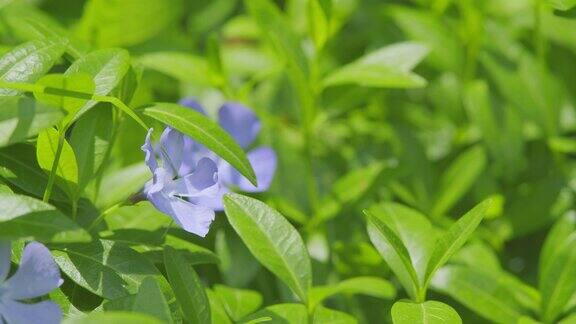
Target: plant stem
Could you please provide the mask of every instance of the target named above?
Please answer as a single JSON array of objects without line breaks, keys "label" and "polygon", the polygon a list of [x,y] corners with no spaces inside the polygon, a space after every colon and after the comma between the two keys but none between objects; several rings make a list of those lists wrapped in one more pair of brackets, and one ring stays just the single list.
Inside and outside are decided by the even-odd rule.
[{"label": "plant stem", "polygon": [[59,134],[57,150],[56,150],[54,158],[48,180],[46,188],[44,192],[43,199],[44,202],[48,202],[50,198],[54,184],[58,167],[59,161],[62,151],[64,143],[65,137],[65,129],[61,129]]},{"label": "plant stem", "polygon": [[105,216],[116,210],[125,204],[123,203],[125,202],[120,202],[110,207],[103,212],[92,222],[88,228],[88,231],[92,231],[97,225],[101,223]]},{"label": "plant stem", "polygon": [[47,87],[42,85],[19,82],[8,82],[0,80],[0,88],[7,88],[21,91],[34,92],[57,95],[69,97],[94,100],[100,102],[105,102],[110,103],[131,117],[141,126],[146,130],[150,129],[143,120],[134,113],[134,111],[118,98],[110,96],[105,96],[94,94],[51,87]]},{"label": "plant stem", "polygon": [[544,14],[545,6],[542,0],[534,0],[534,38],[533,40],[537,58],[542,65],[545,66],[546,56],[546,41],[544,33],[542,18],[543,14]]}]

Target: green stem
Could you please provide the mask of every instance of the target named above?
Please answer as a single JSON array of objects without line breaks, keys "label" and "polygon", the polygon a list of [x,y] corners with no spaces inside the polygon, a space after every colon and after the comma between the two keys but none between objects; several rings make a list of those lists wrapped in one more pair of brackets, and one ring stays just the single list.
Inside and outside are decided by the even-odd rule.
[{"label": "green stem", "polygon": [[56,150],[54,158],[48,180],[47,185],[43,197],[43,202],[48,202],[51,196],[52,191],[54,184],[58,167],[60,157],[63,149],[65,138],[65,129],[61,129],[59,134],[57,150]]},{"label": "green stem", "polygon": [[124,205],[124,202],[120,202],[110,207],[103,212],[89,225],[88,230],[89,232],[93,230],[97,225],[101,223],[101,222],[106,216]]},{"label": "green stem", "polygon": [[546,46],[547,46],[543,28],[543,23],[542,18],[545,9],[545,5],[542,0],[534,0],[534,40],[533,40],[537,58],[542,65],[545,66],[544,64],[546,60]]},{"label": "green stem", "polygon": [[169,230],[172,226],[174,224],[174,220],[172,219],[171,219],[164,232],[162,236],[161,242],[164,242]]},{"label": "green stem", "polygon": [[94,100],[100,102],[106,102],[111,104],[121,110],[132,118],[141,126],[146,130],[150,129],[143,120],[134,113],[135,112],[119,99],[111,96],[105,96],[94,94],[68,90],[59,88],[49,87],[37,84],[32,84],[20,82],[8,82],[0,80],[0,88],[7,88],[22,91],[57,95],[69,97]]},{"label": "green stem", "polygon": [[98,199],[101,185],[104,174],[105,168],[112,152],[112,149],[116,140],[119,129],[122,122],[122,115],[116,111],[113,110],[113,114],[112,116],[113,120],[112,133],[110,138],[108,147],[106,149],[102,162],[97,171],[95,181],[94,187],[95,187],[94,191],[93,200],[95,203]]}]

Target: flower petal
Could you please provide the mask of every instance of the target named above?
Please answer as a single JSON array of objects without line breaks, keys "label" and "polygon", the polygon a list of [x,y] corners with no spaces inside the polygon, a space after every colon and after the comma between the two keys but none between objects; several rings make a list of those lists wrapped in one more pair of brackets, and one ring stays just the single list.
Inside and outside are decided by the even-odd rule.
[{"label": "flower petal", "polygon": [[238,103],[225,103],[220,109],[218,113],[219,117],[219,122],[222,128],[226,130],[238,143],[241,147],[246,148],[252,143],[259,132],[261,128],[261,123],[257,116],[249,109],[243,105]]},{"label": "flower petal", "polygon": [[145,162],[146,164],[150,169],[153,174],[154,172],[158,166],[155,156],[154,149],[151,142],[151,135],[153,131],[152,127],[148,132],[146,136],[145,143],[142,145],[141,150],[145,152]]},{"label": "flower petal", "polygon": [[57,324],[61,322],[62,318],[62,312],[57,304],[51,301],[44,301],[33,304],[26,304],[7,299],[0,300],[0,317],[4,319],[4,322],[11,324],[29,324],[33,323],[52,324]]},{"label": "flower petal", "polygon": [[196,111],[205,115],[206,115],[206,113],[198,101],[193,98],[189,97],[190,98],[185,98],[179,101],[179,104],[192,109]]},{"label": "flower petal", "polygon": [[169,196],[164,192],[148,194],[149,199],[157,209],[170,216],[186,231],[203,237],[208,233],[210,225],[214,219],[215,215],[212,209],[202,206],[198,206],[194,204],[177,197]]},{"label": "flower petal", "polygon": [[171,171],[175,177],[182,163],[183,148],[184,144],[184,137],[186,136],[170,127],[166,127],[161,136],[160,143],[161,143],[160,152],[161,158],[162,156],[163,167]]},{"label": "flower petal", "polygon": [[194,172],[176,180],[168,182],[165,188],[168,195],[175,195],[183,197],[210,196],[214,196],[218,191],[219,187],[217,174],[218,170],[215,162],[208,158],[202,158],[198,163]]},{"label": "flower petal", "polygon": [[225,194],[230,192],[230,189],[224,186],[219,186],[219,190],[215,195],[211,196],[205,196],[195,197],[189,198],[190,201],[197,205],[206,207],[211,209],[215,211],[220,211],[224,210],[223,201],[223,197]]},{"label": "flower petal", "polygon": [[179,170],[179,176],[182,177],[191,173],[195,171],[200,160],[204,158],[209,158],[216,161],[216,155],[210,151],[204,146],[185,135],[184,140],[183,153],[183,157],[182,164]]},{"label": "flower petal", "polygon": [[30,242],[24,249],[21,261],[18,269],[14,275],[4,282],[3,287],[6,291],[5,296],[15,300],[20,300],[39,297],[44,295],[59,287],[63,281],[61,278],[59,269],[48,249],[43,245],[37,242]]},{"label": "flower petal", "polygon": [[247,156],[255,172],[258,184],[257,188],[253,185],[235,169],[229,164],[224,161],[221,162],[219,166],[219,177],[224,184],[231,185],[237,187],[241,190],[247,192],[261,192],[265,191],[269,188],[274,177],[277,165],[277,158],[274,150],[268,147],[259,147],[249,152]]},{"label": "flower petal", "polygon": [[9,272],[11,263],[11,243],[8,241],[0,241],[0,285],[5,280]]}]

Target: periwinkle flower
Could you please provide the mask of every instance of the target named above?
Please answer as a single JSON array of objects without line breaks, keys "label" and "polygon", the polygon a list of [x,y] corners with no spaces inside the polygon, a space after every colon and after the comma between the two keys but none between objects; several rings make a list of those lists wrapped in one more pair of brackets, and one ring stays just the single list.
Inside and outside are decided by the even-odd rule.
[{"label": "periwinkle flower", "polygon": [[60,323],[63,314],[57,304],[51,301],[43,301],[36,303],[26,303],[22,301],[43,296],[57,288],[63,283],[58,267],[48,249],[42,244],[35,242],[31,242],[24,249],[19,267],[12,277],[7,278],[10,270],[11,246],[9,242],[0,242],[0,322],[11,324],[25,324],[34,323],[55,324]]},{"label": "periwinkle flower", "polygon": [[[184,163],[183,154],[193,149],[186,149],[186,145],[196,145],[187,137],[171,128],[166,128],[161,137],[160,144],[155,148],[151,142],[152,128],[148,133],[142,149],[146,154],[145,161],[153,175],[152,181],[146,186],[145,193],[148,200],[160,211],[172,217],[175,222],[187,231],[203,237],[208,233],[210,225],[214,219],[216,213],[210,208],[198,203],[198,199],[214,197],[219,190],[217,167],[213,160],[203,156],[197,159],[189,158]],[[157,160],[156,152],[160,158],[160,165]]]},{"label": "periwinkle flower", "polygon": [[[185,230],[203,237],[208,233],[209,227],[215,216],[215,211],[223,210],[222,196],[233,188],[248,192],[261,192],[268,189],[275,173],[277,161],[275,153],[270,147],[260,147],[250,151],[247,156],[256,174],[258,186],[254,186],[233,167],[208,149],[187,136],[168,126],[162,133],[159,146],[153,147],[150,137],[153,130],[149,131],[142,149],[146,154],[145,160],[153,175],[153,179],[145,188],[146,197],[160,211],[169,215]],[[219,109],[219,122],[222,128],[229,132],[242,148],[247,148],[255,139],[261,128],[260,122],[254,113],[242,105],[235,103],[226,103]],[[205,115],[203,108],[193,99],[185,99],[180,103]],[[157,155],[161,159],[158,164]]]},{"label": "periwinkle flower", "polygon": [[[254,186],[231,165],[211,152],[201,145],[190,145],[191,152],[186,154],[185,158],[197,156],[208,156],[216,161],[218,168],[218,178],[220,185],[220,189],[216,196],[212,197],[202,197],[198,202],[215,210],[223,210],[222,196],[232,189],[236,189],[246,192],[262,192],[267,190],[270,186],[276,170],[277,162],[276,154],[272,148],[264,146],[258,147],[249,151],[247,157],[255,172],[258,185]],[[261,129],[261,123],[257,116],[249,109],[243,105],[238,103],[226,103],[220,107],[218,114],[218,121],[221,127],[229,133],[243,149],[247,149],[255,140]],[[204,109],[194,100],[189,98],[180,101],[180,104],[198,111],[205,114]]]}]

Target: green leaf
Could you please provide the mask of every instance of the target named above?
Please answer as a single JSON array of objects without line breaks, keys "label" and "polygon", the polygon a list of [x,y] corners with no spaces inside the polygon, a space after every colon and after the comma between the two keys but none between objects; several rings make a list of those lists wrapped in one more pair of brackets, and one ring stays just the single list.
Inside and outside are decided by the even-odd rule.
[{"label": "green leaf", "polygon": [[449,258],[461,248],[472,234],[484,217],[491,203],[490,198],[477,205],[458,220],[439,238],[433,250],[427,265],[425,275],[424,288],[429,283],[437,269],[438,269],[447,262]]},{"label": "green leaf", "polygon": [[370,211],[365,210],[364,212],[368,217],[368,233],[372,243],[398,278],[409,295],[416,300],[420,290],[420,282],[411,260],[410,253],[398,235],[380,219],[376,216],[372,215]]},{"label": "green leaf", "polygon": [[321,50],[328,39],[330,35],[330,31],[329,18],[322,5],[322,0],[308,0],[308,17],[309,29],[317,51]]},{"label": "green leaf", "polygon": [[256,276],[260,270],[261,266],[235,232],[230,228],[225,229],[221,229],[216,233],[215,246],[215,251],[220,259],[219,268],[225,283],[231,286],[238,287],[243,287],[248,285]]},{"label": "green leaf", "polygon": [[368,87],[393,88],[408,88],[421,87],[426,85],[426,80],[410,71],[427,55],[428,51],[427,47],[418,43],[409,42],[395,44],[384,47],[372,52],[349,64],[344,66],[333,72],[324,79],[324,86],[330,86],[346,84],[355,84]]},{"label": "green leaf", "polygon": [[439,216],[443,215],[451,209],[469,190],[484,170],[486,163],[486,158],[483,149],[479,146],[474,146],[459,155],[443,174],[440,180],[437,197],[434,205],[432,209],[432,216]]},{"label": "green leaf", "polygon": [[150,178],[150,169],[142,162],[127,166],[104,175],[96,203],[96,206],[102,209],[107,208],[117,203],[125,200],[139,191]]},{"label": "green leaf", "polygon": [[15,1],[2,8],[2,17],[10,28],[12,33],[18,38],[23,41],[30,41],[40,39],[67,39],[70,41],[66,43],[66,51],[76,58],[80,56],[89,49],[88,45],[74,38],[67,29],[60,25],[58,21],[32,4],[20,1]]},{"label": "green leaf", "polygon": [[576,291],[576,280],[573,279],[576,277],[576,232],[573,232],[555,247],[556,252],[551,255],[547,265],[543,268],[543,272],[540,277],[539,285],[542,296],[542,316],[545,322],[554,322],[562,313],[564,308]]},{"label": "green leaf", "polygon": [[396,289],[391,283],[384,279],[376,277],[357,277],[341,281],[333,285],[313,287],[310,291],[309,296],[309,309],[314,309],[324,300],[336,294],[361,294],[383,299],[393,299],[396,295]]},{"label": "green leaf", "polygon": [[279,213],[258,200],[237,194],[230,193],[224,196],[224,205],[226,214],[230,223],[252,253],[261,264],[281,279],[299,297],[301,301],[306,302],[312,279],[312,274],[309,256],[303,241],[296,229]]},{"label": "green leaf", "polygon": [[170,314],[170,310],[167,302],[158,283],[154,277],[147,277],[142,282],[139,288],[138,293],[135,298],[132,308],[133,311],[153,316],[165,323],[172,323],[172,319]]},{"label": "green leaf", "polygon": [[504,281],[504,276],[499,273],[484,271],[480,268],[472,268],[461,266],[449,265],[440,269],[432,282],[432,287],[442,293],[447,294],[478,314],[482,316],[491,322],[498,323],[516,323],[522,316],[528,312],[516,298],[516,292]]},{"label": "green leaf", "polygon": [[416,303],[401,301],[394,303],[391,309],[393,324],[458,324],[463,322],[456,311],[448,305],[437,301],[427,301],[423,303]]},{"label": "green leaf", "polygon": [[551,262],[558,254],[563,249],[561,248],[568,239],[576,230],[576,212],[572,211],[569,211],[560,218],[548,233],[540,254],[539,269],[540,280],[543,280],[542,275],[546,272],[546,268],[550,266]]},{"label": "green leaf", "polygon": [[[138,57],[137,61],[142,64],[147,68],[153,70],[160,72],[176,79],[177,80],[197,85],[210,85],[211,83],[209,76],[210,72],[209,66],[204,58],[186,53],[174,52],[154,52],[152,53],[148,53]],[[190,71],[194,71],[194,73],[190,73]]]},{"label": "green leaf", "polygon": [[127,46],[138,44],[155,36],[171,24],[176,25],[182,8],[182,2],[178,0],[167,0],[163,1],[149,0],[125,0],[121,1],[91,0],[86,3],[78,31],[79,36],[94,43],[99,47]]},{"label": "green leaf", "polygon": [[200,113],[191,109],[176,104],[166,103],[158,103],[143,110],[145,114],[173,127],[179,131],[191,137],[211,150],[233,166],[253,184],[256,185],[256,180],[254,172],[251,165],[242,149],[227,132],[222,129],[219,125]]},{"label": "green leaf", "polygon": [[121,312],[93,312],[86,316],[81,316],[68,318],[63,321],[63,324],[99,324],[103,323],[110,324],[158,324],[165,323],[149,315],[139,313]]},{"label": "green leaf", "polygon": [[229,317],[220,299],[212,290],[206,288],[206,292],[209,300],[212,320],[212,324],[233,324]]},{"label": "green leaf", "polygon": [[169,282],[179,303],[187,321],[193,324],[211,323],[210,305],[203,285],[200,279],[192,267],[182,255],[181,253],[170,247],[166,247],[164,251],[164,262]]},{"label": "green leaf", "polygon": [[351,171],[336,180],[332,188],[330,195],[322,201],[323,208],[319,209],[308,226],[316,226],[326,221],[335,217],[341,212],[354,207],[377,188],[381,184],[380,180],[388,174],[386,171],[390,171],[381,163],[373,163],[368,166]]},{"label": "green leaf", "polygon": [[[45,87],[46,87],[43,92],[35,92],[34,94],[37,99],[63,109],[68,114],[63,123],[64,125],[68,125],[74,118],[77,112],[88,100],[88,94],[82,98],[64,96],[54,93],[61,89],[65,90],[90,94],[94,93],[94,84],[89,75],[82,73],[76,73],[68,75],[60,74],[49,74],[42,77],[37,83]],[[51,89],[45,89],[48,88],[60,89],[55,91]]]},{"label": "green leaf", "polygon": [[69,143],[61,135],[55,128],[49,128],[39,134],[37,142],[37,157],[39,166],[47,172],[52,172],[54,162],[60,145],[62,145],[60,155],[55,172],[57,178],[57,182],[67,193],[72,200],[76,200],[79,194],[77,190],[78,178],[78,168],[75,155],[73,150]]},{"label": "green leaf", "polygon": [[[37,164],[36,151],[34,147],[30,145],[20,144],[16,144],[0,149],[0,175],[3,179],[12,184],[20,189],[37,197],[42,197],[47,184],[48,178],[46,174]],[[68,200],[65,193],[58,187],[54,187],[52,200],[64,202]]]},{"label": "green leaf", "polygon": [[29,239],[33,239],[45,242],[63,243],[68,242],[84,242],[92,240],[90,235],[82,228],[59,211],[53,206],[31,197],[9,193],[0,193],[0,231],[0,237],[6,240],[14,240],[22,238]]},{"label": "green leaf", "polygon": [[21,142],[47,128],[57,124],[64,116],[63,112],[59,109],[48,105],[45,105],[27,97],[11,96],[0,97],[0,147],[6,146],[15,143]]},{"label": "green leaf", "polygon": [[105,240],[97,240],[86,244],[71,244],[54,247],[53,255],[60,268],[71,280],[94,294],[111,300],[135,294],[145,278],[151,276],[160,277],[158,270],[145,257],[133,250],[121,244]]},{"label": "green leaf", "polygon": [[548,3],[554,8],[558,10],[566,11],[569,10],[575,6],[576,6],[576,0],[548,0]]},{"label": "green leaf", "polygon": [[262,304],[262,296],[258,292],[250,290],[233,288],[221,285],[215,285],[213,288],[215,294],[217,295],[229,316],[235,321],[237,321],[257,310]]},{"label": "green leaf", "polygon": [[[10,82],[34,82],[47,73],[64,52],[65,48],[65,43],[62,39],[56,38],[45,39],[37,40],[25,43],[15,48],[0,58],[0,80]],[[0,95],[17,95],[20,91],[8,89],[0,89]]]},{"label": "green leaf", "polygon": [[264,322],[289,324],[300,324],[308,322],[308,314],[305,306],[301,304],[276,304],[265,308],[243,319],[241,323],[257,323]]},{"label": "green leaf", "polygon": [[312,324],[355,324],[359,322],[352,316],[346,313],[334,310],[327,308],[321,306],[316,309],[313,315],[313,319]]},{"label": "green leaf", "polygon": [[76,122],[70,136],[70,144],[74,151],[76,158],[79,172],[78,177],[78,184],[81,189],[85,188],[88,183],[101,167],[109,148],[113,130],[112,111],[109,107],[100,107],[99,109],[95,109],[88,112]]},{"label": "green leaf", "polygon": [[[121,83],[124,77],[128,72],[130,68],[130,58],[129,54],[126,50],[111,48],[109,49],[104,49],[91,52],[77,60],[66,70],[65,75],[84,74],[91,76],[94,86],[94,94],[104,96],[111,94]],[[94,100],[90,100],[81,107],[76,114],[75,119],[79,117],[98,103]]]},{"label": "green leaf", "polygon": [[439,69],[455,72],[462,71],[464,60],[463,46],[459,43],[457,35],[451,30],[440,17],[431,12],[426,12],[422,10],[416,10],[405,7],[396,6],[391,8],[390,13],[396,23],[409,39],[425,44],[430,49],[429,62]]},{"label": "green leaf", "polygon": [[429,259],[437,237],[437,233],[428,219],[419,212],[415,210],[397,203],[382,203],[371,206],[368,210],[371,214],[380,220],[396,233],[407,249],[410,257],[411,262],[417,274],[420,284],[424,281],[425,268]]}]

